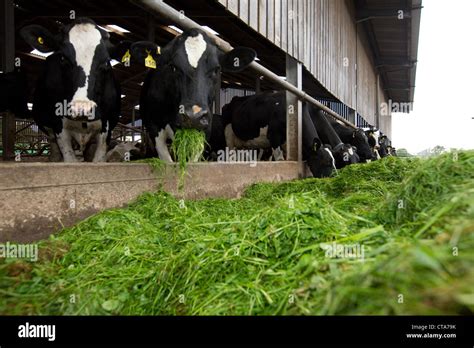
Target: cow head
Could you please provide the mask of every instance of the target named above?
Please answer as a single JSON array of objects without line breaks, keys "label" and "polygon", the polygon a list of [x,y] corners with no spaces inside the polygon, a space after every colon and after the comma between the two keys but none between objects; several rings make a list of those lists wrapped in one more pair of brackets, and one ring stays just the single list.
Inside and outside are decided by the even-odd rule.
[{"label": "cow head", "polygon": [[359,155],[360,159],[362,162],[366,162],[368,160],[372,160],[373,154],[372,156],[372,151],[369,145],[368,138],[364,131],[362,129],[358,129],[353,132],[353,140],[352,144],[357,148],[357,154]]},{"label": "cow head", "polygon": [[132,45],[131,49],[132,55],[136,61],[141,62],[147,67],[151,58],[157,62],[156,68],[163,79],[169,81],[168,90],[177,103],[177,125],[184,128],[194,128],[202,130],[209,130],[212,117],[211,108],[215,95],[215,88],[221,71],[238,72],[244,69],[253,62],[256,56],[255,51],[249,48],[236,48],[228,53],[222,53],[205,32],[199,29],[190,29],[177,37],[161,50],[156,44],[149,42],[138,42]]},{"label": "cow head", "polygon": [[73,119],[80,118],[85,118],[89,120],[100,119],[100,102],[105,89],[106,77],[113,72],[110,62],[111,57],[121,59],[127,45],[116,47],[109,42],[109,34],[97,26],[91,19],[81,18],[64,27],[58,35],[54,35],[44,27],[37,25],[30,25],[21,29],[20,34],[29,45],[43,53],[54,52],[46,60],[44,75],[48,81],[46,85],[51,87],[58,101],[65,101],[66,109],[56,113],[59,116],[67,116]]},{"label": "cow head", "polygon": [[340,144],[334,147],[333,150],[333,154],[336,161],[336,167],[339,168],[339,169],[351,164],[355,164],[360,162],[360,159],[356,152],[356,151],[351,145],[347,144],[340,143]]},{"label": "cow head", "polygon": [[313,145],[307,157],[307,163],[314,177],[319,178],[330,177],[336,170],[336,163],[332,153],[332,148],[328,145],[323,145],[319,139],[315,138],[313,141]]}]

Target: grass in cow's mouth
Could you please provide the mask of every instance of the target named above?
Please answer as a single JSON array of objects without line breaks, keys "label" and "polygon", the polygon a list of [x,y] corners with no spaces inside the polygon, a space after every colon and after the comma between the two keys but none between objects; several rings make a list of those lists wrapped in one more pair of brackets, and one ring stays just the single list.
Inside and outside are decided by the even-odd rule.
[{"label": "grass in cow's mouth", "polygon": [[126,209],[111,210],[92,217],[40,244],[40,261],[36,263],[9,260],[0,262],[0,314],[107,314],[214,315],[387,314],[474,314],[474,297],[472,286],[474,279],[474,152],[461,152],[455,156],[448,154],[428,160],[413,160],[390,158],[368,164],[345,167],[336,178],[310,179],[280,184],[257,184],[248,189],[243,198],[236,200],[214,199],[182,202],[163,192],[144,195]]},{"label": "grass in cow's mouth", "polygon": [[180,184],[184,184],[184,177],[186,170],[187,163],[198,161],[201,157],[205,149],[206,137],[204,132],[193,129],[178,129],[175,134],[171,147],[172,154],[179,165],[181,175],[180,176]]}]

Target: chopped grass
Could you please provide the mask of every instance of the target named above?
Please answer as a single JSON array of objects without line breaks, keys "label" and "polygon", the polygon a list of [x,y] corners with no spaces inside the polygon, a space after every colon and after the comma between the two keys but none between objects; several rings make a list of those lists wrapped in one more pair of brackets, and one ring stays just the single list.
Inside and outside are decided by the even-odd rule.
[{"label": "chopped grass", "polygon": [[[457,157],[449,154],[426,160],[389,158],[368,164],[347,167],[336,177],[328,179],[309,179],[280,184],[257,184],[249,188],[240,200],[213,199],[182,202],[163,192],[145,194],[127,208],[107,211],[94,216],[40,243],[40,253],[48,254],[36,263],[13,260],[0,261],[0,314],[36,314],[209,315],[275,315],[386,314],[474,314],[474,151],[459,153]],[[327,246],[334,242],[341,246],[357,244],[364,247],[364,258],[327,258]]]},{"label": "chopped grass", "polygon": [[180,172],[180,182],[184,184],[184,177],[186,170],[187,163],[192,162],[197,162],[201,157],[205,149],[206,139],[204,132],[193,129],[178,129],[175,134],[175,136],[171,146],[171,150],[176,160],[179,164]]}]

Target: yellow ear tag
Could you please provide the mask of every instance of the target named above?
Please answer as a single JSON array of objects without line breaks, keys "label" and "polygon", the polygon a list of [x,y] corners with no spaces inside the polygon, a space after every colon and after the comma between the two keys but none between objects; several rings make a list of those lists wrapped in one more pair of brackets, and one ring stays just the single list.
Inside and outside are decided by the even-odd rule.
[{"label": "yellow ear tag", "polygon": [[145,60],[145,66],[149,68],[156,69],[156,62],[151,55],[150,51],[147,50],[147,53],[148,55]]},{"label": "yellow ear tag", "polygon": [[127,50],[123,57],[122,56],[121,62],[124,63],[130,63],[131,56],[130,51],[131,50]]},{"label": "yellow ear tag", "polygon": [[42,37],[38,37],[37,40],[39,44],[43,45],[44,43],[44,39]]}]

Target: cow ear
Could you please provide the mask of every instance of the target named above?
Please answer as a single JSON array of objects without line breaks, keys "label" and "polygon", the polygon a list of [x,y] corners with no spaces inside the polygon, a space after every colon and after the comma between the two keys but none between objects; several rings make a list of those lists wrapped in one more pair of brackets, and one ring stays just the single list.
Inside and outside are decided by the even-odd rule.
[{"label": "cow ear", "polygon": [[140,64],[142,64],[146,67],[156,69],[158,59],[161,54],[161,50],[160,46],[159,46],[154,43],[147,41],[138,41],[140,42],[133,43],[130,48],[131,54],[134,60]]},{"label": "cow ear", "polygon": [[108,50],[109,50],[109,54],[111,58],[116,60],[127,65],[128,64],[130,64],[131,58],[131,53],[130,48],[131,50],[132,41],[131,41],[125,40],[127,41],[122,41],[117,45],[111,45]]},{"label": "cow ear", "polygon": [[249,66],[255,59],[257,55],[254,49],[244,47],[238,47],[220,57],[220,63],[223,71],[228,72],[239,72],[243,70]]},{"label": "cow ear", "polygon": [[55,51],[59,48],[58,40],[52,35],[50,31],[43,27],[38,25],[30,25],[21,29],[20,32],[21,37],[32,47],[37,50],[44,53]]}]

